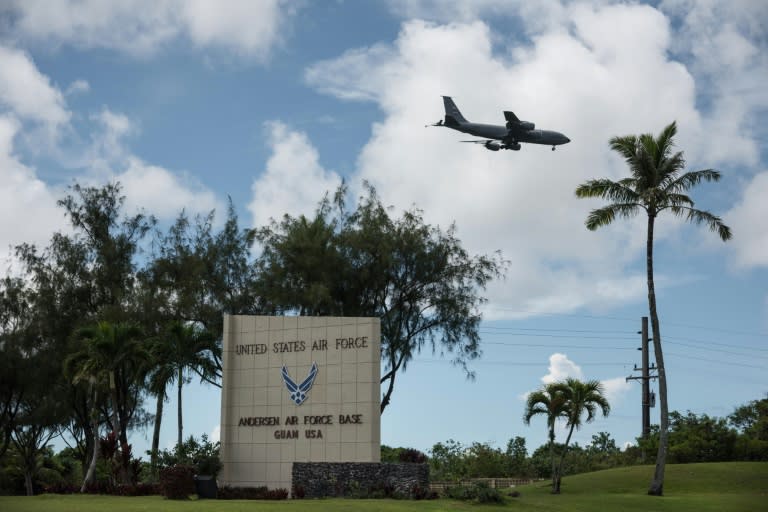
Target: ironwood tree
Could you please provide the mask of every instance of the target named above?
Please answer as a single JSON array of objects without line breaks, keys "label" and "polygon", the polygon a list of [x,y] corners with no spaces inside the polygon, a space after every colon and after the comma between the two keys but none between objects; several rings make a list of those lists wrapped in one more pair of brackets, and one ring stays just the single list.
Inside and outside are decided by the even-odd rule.
[{"label": "ironwood tree", "polygon": [[381,382],[384,389],[381,401],[381,412],[390,404],[398,373],[406,370],[413,357],[423,349],[452,356],[452,363],[462,368],[469,378],[474,376],[467,363],[480,356],[478,327],[481,319],[479,307],[486,300],[480,295],[490,280],[501,276],[505,264],[499,255],[471,255],[461,244],[453,224],[446,230],[426,223],[420,210],[412,208],[393,218],[371,186],[366,185],[366,194],[360,197],[354,210],[348,211],[346,188],[342,185],[332,199],[327,196],[322,200],[312,218],[286,216],[258,230],[256,237],[263,250],[257,261],[257,284],[264,311],[275,314],[292,313],[307,315],[371,316],[381,318],[381,355],[386,367]]}]

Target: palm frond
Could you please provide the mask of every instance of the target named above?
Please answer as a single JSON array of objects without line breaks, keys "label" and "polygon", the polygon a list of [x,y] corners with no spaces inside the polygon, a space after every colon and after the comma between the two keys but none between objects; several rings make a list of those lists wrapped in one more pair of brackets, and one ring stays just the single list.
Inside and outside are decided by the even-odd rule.
[{"label": "palm frond", "polygon": [[626,218],[630,218],[636,215],[641,208],[645,209],[645,205],[638,203],[620,203],[618,204],[613,204],[600,208],[591,211],[586,220],[585,224],[588,229],[593,231],[600,227],[606,226],[612,223],[617,217]]},{"label": "palm frond", "polygon": [[601,179],[590,180],[578,186],[575,192],[576,196],[580,198],[598,197],[616,202],[624,203],[637,202],[639,196],[633,189],[632,184],[635,182],[631,179],[625,179],[618,182],[605,178]]},{"label": "palm frond", "polygon": [[609,142],[611,149],[622,155],[630,168],[634,167],[637,155],[638,139],[635,135],[628,135],[626,136],[621,136],[613,137]]},{"label": "palm frond", "polygon": [[658,209],[661,210],[661,209],[679,207],[694,207],[694,201],[688,196],[684,194],[675,194],[662,194],[658,202],[662,204]]},{"label": "palm frond", "polygon": [[723,241],[729,241],[732,237],[732,233],[730,228],[722,222],[721,218],[709,212],[693,208],[681,207],[671,207],[670,211],[679,217],[684,217],[687,221],[698,225],[705,224],[709,227],[710,231],[716,232]]},{"label": "palm frond", "polygon": [[687,172],[666,184],[663,188],[667,193],[678,193],[686,191],[704,181],[711,182],[716,182],[720,180],[721,176],[720,172],[712,169],[705,169],[703,170]]}]

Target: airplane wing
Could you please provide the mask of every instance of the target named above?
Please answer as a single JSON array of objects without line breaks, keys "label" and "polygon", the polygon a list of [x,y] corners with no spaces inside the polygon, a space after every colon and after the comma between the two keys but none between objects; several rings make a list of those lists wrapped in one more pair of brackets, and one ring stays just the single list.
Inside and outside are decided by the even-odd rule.
[{"label": "airplane wing", "polygon": [[504,111],[504,116],[508,123],[520,124],[521,121],[517,117],[513,112],[509,111]]}]

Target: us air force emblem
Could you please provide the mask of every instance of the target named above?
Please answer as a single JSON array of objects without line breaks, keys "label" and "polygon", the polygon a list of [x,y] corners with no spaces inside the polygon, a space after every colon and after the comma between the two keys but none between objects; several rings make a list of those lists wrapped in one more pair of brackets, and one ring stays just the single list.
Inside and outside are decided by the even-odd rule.
[{"label": "us air force emblem", "polygon": [[283,366],[281,371],[282,377],[290,394],[290,398],[298,405],[300,405],[306,400],[308,392],[312,387],[318,371],[317,364],[313,362],[312,366],[306,379],[305,379],[298,385],[292,380],[285,366]]}]

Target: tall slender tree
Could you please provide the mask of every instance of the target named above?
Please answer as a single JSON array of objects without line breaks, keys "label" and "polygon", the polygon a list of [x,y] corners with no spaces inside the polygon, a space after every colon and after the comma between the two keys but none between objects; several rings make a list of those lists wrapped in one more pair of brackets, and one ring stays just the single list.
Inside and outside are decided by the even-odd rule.
[{"label": "tall slender tree", "polygon": [[561,481],[564,462],[570,440],[575,429],[579,429],[582,424],[582,416],[587,412],[586,422],[590,423],[595,419],[598,409],[602,412],[603,416],[607,416],[610,411],[610,406],[604,395],[604,390],[602,385],[597,379],[584,382],[574,378],[568,378],[559,386],[566,402],[566,425],[569,429],[568,434],[560,458],[553,493],[560,494]]},{"label": "tall slender tree", "polygon": [[548,383],[540,389],[529,394],[526,400],[525,410],[523,419],[525,424],[529,426],[531,419],[535,416],[545,416],[547,424],[549,443],[549,448],[552,467],[552,491],[555,492],[556,485],[557,471],[554,449],[555,445],[555,427],[556,423],[559,418],[567,418],[567,400],[562,384],[558,383]]},{"label": "tall slender tree", "polygon": [[[167,386],[175,382],[177,389],[178,446],[182,446],[183,438],[182,386],[191,380],[191,376],[195,374],[200,377],[201,381],[210,381],[216,373],[216,366],[212,356],[216,346],[214,337],[211,333],[192,324],[180,322],[172,322],[165,330],[164,335],[153,344],[153,357],[157,364],[153,372],[152,387],[155,392],[162,390],[163,396]],[[163,399],[159,395],[158,402]]]},{"label": "tall slender tree", "polygon": [[576,187],[576,196],[580,198],[592,198],[597,197],[608,200],[610,204],[592,211],[586,221],[586,227],[591,230],[611,224],[617,217],[630,218],[642,212],[647,214],[646,243],[646,261],[649,311],[651,319],[654,349],[659,379],[660,417],[660,435],[654,475],[648,491],[650,495],[663,495],[664,474],[668,447],[669,414],[667,396],[667,379],[662,349],[662,341],[654,283],[653,262],[654,232],[656,217],[665,211],[694,224],[705,224],[725,242],[732,238],[731,230],[714,214],[694,207],[694,202],[685,192],[703,181],[716,182],[722,177],[718,171],[711,169],[684,172],[685,162],[682,151],[674,152],[674,137],[677,132],[676,122],[671,122],[656,138],[652,134],[632,135],[611,138],[610,147],[624,158],[630,170],[630,177],[615,181],[606,178],[590,180]]}]

